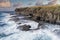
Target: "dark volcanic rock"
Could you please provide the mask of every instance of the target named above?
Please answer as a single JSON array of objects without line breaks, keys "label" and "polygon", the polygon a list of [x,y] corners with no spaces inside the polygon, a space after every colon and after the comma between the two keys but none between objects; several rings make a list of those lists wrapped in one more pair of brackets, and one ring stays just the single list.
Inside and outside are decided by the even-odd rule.
[{"label": "dark volcanic rock", "polygon": [[20,26],[17,28],[23,31],[29,31],[31,27],[30,25],[23,25],[21,26]]}]

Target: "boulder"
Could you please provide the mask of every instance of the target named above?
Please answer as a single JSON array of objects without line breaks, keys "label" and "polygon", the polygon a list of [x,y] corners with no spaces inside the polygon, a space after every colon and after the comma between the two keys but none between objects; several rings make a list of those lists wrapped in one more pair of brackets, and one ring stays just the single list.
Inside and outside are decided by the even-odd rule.
[{"label": "boulder", "polygon": [[30,25],[23,25],[21,26],[20,26],[17,28],[23,31],[29,31],[31,27]]}]

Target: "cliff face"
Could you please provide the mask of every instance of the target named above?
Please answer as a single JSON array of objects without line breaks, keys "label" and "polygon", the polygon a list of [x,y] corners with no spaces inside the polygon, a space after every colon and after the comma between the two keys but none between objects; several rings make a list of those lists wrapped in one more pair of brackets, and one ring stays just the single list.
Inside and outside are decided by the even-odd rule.
[{"label": "cliff face", "polygon": [[31,19],[35,20],[44,21],[51,23],[59,23],[60,25],[60,6],[42,6],[38,7],[30,7],[20,8],[16,8],[15,12],[16,10],[16,14],[21,15],[31,16]]}]

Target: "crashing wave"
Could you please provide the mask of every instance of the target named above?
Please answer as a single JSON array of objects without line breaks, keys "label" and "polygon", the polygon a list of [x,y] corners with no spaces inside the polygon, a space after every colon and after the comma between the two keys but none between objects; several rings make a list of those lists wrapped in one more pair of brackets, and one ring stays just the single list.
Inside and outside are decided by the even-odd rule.
[{"label": "crashing wave", "polygon": [[[60,25],[55,25],[46,23],[42,26],[41,27],[41,28],[37,30],[27,31],[22,31],[16,28],[21,25],[26,25],[24,24],[29,25],[32,27],[29,29],[36,29],[38,27],[38,23],[34,21],[23,19],[22,18],[24,17],[19,16],[21,17],[16,17],[20,19],[18,21],[10,20],[14,18],[11,16],[15,16],[14,15],[6,14],[1,13],[4,15],[0,15],[1,16],[3,16],[3,18],[1,18],[0,23],[0,40],[60,40],[59,38],[60,36],[59,37],[60,33],[59,34],[60,30]],[[22,24],[17,24],[20,22]],[[42,29],[42,27],[43,27],[43,28]]]}]

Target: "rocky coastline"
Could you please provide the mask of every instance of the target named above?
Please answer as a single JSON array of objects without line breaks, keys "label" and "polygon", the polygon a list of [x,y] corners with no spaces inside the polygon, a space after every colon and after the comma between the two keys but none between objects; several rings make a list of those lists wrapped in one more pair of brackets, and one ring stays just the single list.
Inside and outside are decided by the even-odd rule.
[{"label": "rocky coastline", "polygon": [[21,8],[17,8],[15,9],[16,15],[24,15],[30,19],[40,22],[38,21],[42,21],[54,24],[59,24],[60,26],[60,6],[59,5],[57,6],[45,6],[33,7],[29,7]]}]

